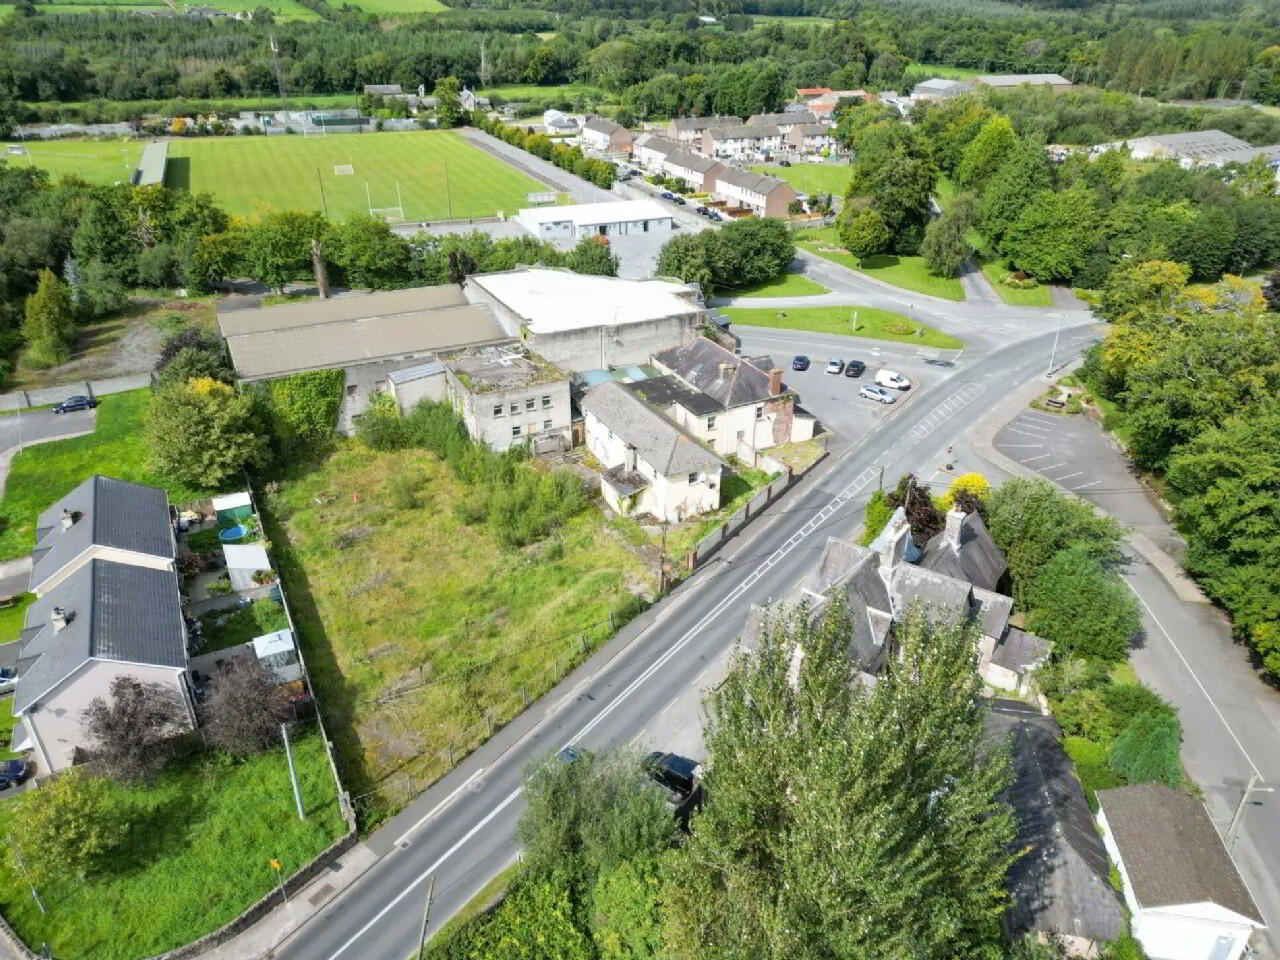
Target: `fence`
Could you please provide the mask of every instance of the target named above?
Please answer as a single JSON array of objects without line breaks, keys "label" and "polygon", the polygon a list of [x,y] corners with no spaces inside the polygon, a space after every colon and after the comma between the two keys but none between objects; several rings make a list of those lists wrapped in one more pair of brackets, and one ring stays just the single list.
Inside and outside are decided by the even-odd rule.
[{"label": "fence", "polygon": [[55,386],[30,390],[21,390],[0,394],[0,410],[17,410],[57,403],[73,395],[103,396],[147,387],[151,385],[153,377],[151,373],[136,374],[92,381],[77,381]]},{"label": "fence", "polygon": [[725,542],[787,490],[799,478],[790,468],[784,466],[782,474],[758,492],[740,509],[696,544],[686,557],[687,570],[693,571],[707,561]]}]

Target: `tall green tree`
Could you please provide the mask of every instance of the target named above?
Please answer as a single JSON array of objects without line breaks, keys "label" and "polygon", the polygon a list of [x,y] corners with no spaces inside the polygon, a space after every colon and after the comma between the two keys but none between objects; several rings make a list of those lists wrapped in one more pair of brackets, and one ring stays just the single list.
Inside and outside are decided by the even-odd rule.
[{"label": "tall green tree", "polygon": [[356,213],[331,229],[324,245],[326,255],[341,272],[349,286],[373,289],[392,289],[407,286],[412,282],[411,251],[408,243],[393,232],[385,221],[366,214]]},{"label": "tall green tree", "polygon": [[979,193],[1017,148],[1018,138],[1008,117],[1001,115],[996,115],[987,120],[975,138],[965,147],[956,170],[956,179],[964,186]]},{"label": "tall green tree", "polygon": [[28,362],[33,366],[50,366],[65,362],[70,359],[75,336],[75,315],[68,288],[51,270],[40,270],[37,289],[27,298],[24,309],[23,333],[29,344]]},{"label": "tall green tree", "polygon": [[1052,179],[1048,162],[1043,149],[1036,143],[1020,139],[982,189],[979,210],[979,225],[988,240],[998,246],[1010,227],[1017,219],[1030,198],[1051,187]]},{"label": "tall green tree", "polygon": [[1137,601],[1132,593],[1119,578],[1110,573],[1087,546],[1071,546],[1056,553],[1036,572],[1024,592],[1028,629],[1053,642],[1055,654],[1059,656],[1088,656],[1118,663],[1127,657],[1129,645],[1141,626]]},{"label": "tall green tree", "polygon": [[319,213],[306,213],[295,211],[270,212],[247,227],[242,252],[242,264],[251,276],[280,293],[288,283],[313,276],[313,244],[323,238],[328,231],[328,224]]},{"label": "tall green tree", "polygon": [[968,241],[967,234],[972,219],[963,212],[948,210],[932,221],[926,229],[921,252],[930,270],[942,276],[951,277],[959,275],[973,254],[973,248]]},{"label": "tall green tree", "polygon": [[910,611],[895,633],[900,652],[871,690],[856,679],[848,653],[850,614],[838,601],[817,623],[798,610],[769,622],[755,650],[738,658],[725,681],[708,699],[706,807],[672,861],[667,899],[667,953],[669,957],[767,960],[807,956],[879,958],[996,958],[1002,955],[1000,919],[1008,900],[1003,883],[1014,831],[1010,810],[996,798],[1010,780],[1007,755],[984,747],[981,685],[975,669],[975,637],[968,626],[931,622],[920,608]]},{"label": "tall green tree", "polygon": [[42,789],[29,791],[15,801],[9,824],[7,848],[10,865],[16,875],[38,885],[54,878],[71,877],[83,879],[101,867],[106,856],[122,840],[126,825],[119,809],[112,801],[110,784],[106,779],[91,775],[82,768],[72,768],[49,782]]},{"label": "tall green tree", "polygon": [[868,207],[859,209],[850,204],[842,211],[837,224],[837,229],[842,244],[856,259],[861,264],[866,258],[882,251],[887,247],[891,239],[890,231],[878,210]]},{"label": "tall green tree", "polygon": [[207,377],[187,381],[159,391],[153,396],[147,412],[146,433],[152,466],[162,475],[187,485],[202,488],[215,488],[237,476],[244,468],[259,465],[266,454],[267,442],[256,421],[252,398],[223,383]]},{"label": "tall green tree", "polygon": [[617,255],[613,253],[607,238],[599,236],[587,236],[582,238],[565,259],[565,265],[572,271],[582,274],[608,276],[616,276],[620,260]]},{"label": "tall green tree", "polygon": [[1020,269],[1043,282],[1070,278],[1084,265],[1088,252],[1093,245],[1101,219],[1096,206],[1096,197],[1090,188],[1082,183],[1061,192],[1043,191],[1033,197],[1010,226],[1000,245],[1000,253]]},{"label": "tall green tree", "polygon": [[433,90],[433,95],[436,99],[435,113],[438,127],[443,128],[450,128],[458,126],[463,121],[464,113],[460,100],[461,86],[460,82],[456,76],[445,76],[438,79]]}]

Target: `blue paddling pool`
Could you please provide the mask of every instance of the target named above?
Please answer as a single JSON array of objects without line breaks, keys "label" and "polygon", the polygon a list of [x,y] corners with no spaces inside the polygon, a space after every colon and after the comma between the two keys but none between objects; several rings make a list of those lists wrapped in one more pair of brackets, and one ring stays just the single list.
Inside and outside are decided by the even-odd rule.
[{"label": "blue paddling pool", "polygon": [[225,543],[230,543],[242,539],[247,533],[246,529],[242,524],[238,524],[231,527],[219,531],[218,536],[219,540]]}]

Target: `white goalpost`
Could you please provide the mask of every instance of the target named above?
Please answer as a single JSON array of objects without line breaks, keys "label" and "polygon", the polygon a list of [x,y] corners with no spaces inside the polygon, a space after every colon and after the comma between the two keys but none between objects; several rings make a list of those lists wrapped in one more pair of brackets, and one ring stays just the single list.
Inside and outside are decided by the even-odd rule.
[{"label": "white goalpost", "polygon": [[390,223],[405,223],[405,217],[401,193],[400,182],[396,180],[396,196],[397,204],[393,206],[381,207],[376,208],[372,206],[371,190],[369,181],[365,180],[367,208],[370,216],[379,217]]}]

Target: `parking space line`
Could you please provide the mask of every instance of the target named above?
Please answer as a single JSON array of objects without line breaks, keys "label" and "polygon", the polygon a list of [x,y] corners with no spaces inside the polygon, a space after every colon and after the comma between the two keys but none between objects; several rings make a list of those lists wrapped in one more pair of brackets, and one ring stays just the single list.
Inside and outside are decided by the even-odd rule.
[{"label": "parking space line", "polygon": [[1056,483],[1060,483],[1073,477],[1083,475],[1083,471],[1077,471],[1077,472],[1065,475],[1065,476],[1054,478],[1049,478]]},{"label": "parking space line", "polygon": [[1026,464],[1034,461],[1035,460],[1046,458],[1052,456],[1052,454],[1044,454],[1029,458],[1020,460],[1019,462]]},{"label": "parking space line", "polygon": [[1027,443],[1025,444],[1004,444],[1000,446],[1004,449],[1023,448],[1039,448],[1045,445],[1038,443]]},{"label": "parking space line", "polygon": [[1022,413],[1019,418],[1027,418],[1036,421],[1041,421],[1048,425],[1057,426],[1057,420],[1043,415],[1031,413]]},{"label": "parking space line", "polygon": [[1042,472],[1046,472],[1057,468],[1063,466],[1068,465],[1064,462],[1051,465],[1046,465],[1042,467],[1037,467],[1036,469]]},{"label": "parking space line", "polygon": [[1088,483],[1083,484],[1073,488],[1072,487],[1072,491],[1081,490],[1098,484],[1102,482],[1100,480],[1096,480]]},{"label": "parking space line", "polygon": [[1030,431],[1042,435],[1046,435],[1052,432],[1049,428],[1036,424],[1026,423],[1020,420],[1014,420],[1009,428]]},{"label": "parking space line", "polygon": [[1043,439],[1048,434],[1039,434],[1027,431],[1010,426],[1006,428],[1008,432],[1024,436]]}]

